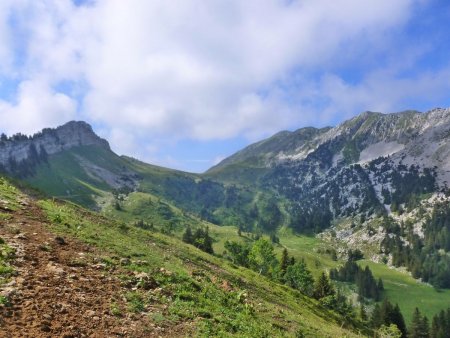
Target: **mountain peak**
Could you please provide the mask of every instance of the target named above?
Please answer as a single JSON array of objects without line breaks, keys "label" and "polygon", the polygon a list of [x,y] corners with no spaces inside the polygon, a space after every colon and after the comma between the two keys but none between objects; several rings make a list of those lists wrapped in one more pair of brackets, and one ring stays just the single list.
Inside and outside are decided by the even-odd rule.
[{"label": "mountain peak", "polygon": [[34,157],[33,161],[39,161],[39,158],[44,158],[48,155],[56,154],[62,151],[81,146],[90,146],[95,145],[110,150],[109,143],[97,135],[89,124],[83,121],[70,121],[56,128],[46,128],[30,137],[22,134],[16,134],[10,137],[2,136],[0,140],[0,167],[5,171],[14,173],[16,166],[21,163],[29,160]]},{"label": "mountain peak", "polygon": [[93,130],[91,126],[91,125],[84,121],[78,121],[72,120],[54,129],[67,129],[71,128],[72,129],[83,129],[91,131],[93,134]]},{"label": "mountain peak", "polygon": [[93,145],[97,145],[107,149],[110,149],[109,143],[104,139],[100,138],[93,130],[90,124],[84,121],[70,121],[54,129],[44,129],[41,134],[52,133],[56,133],[56,134],[60,140],[69,145],[70,149],[72,146]]}]

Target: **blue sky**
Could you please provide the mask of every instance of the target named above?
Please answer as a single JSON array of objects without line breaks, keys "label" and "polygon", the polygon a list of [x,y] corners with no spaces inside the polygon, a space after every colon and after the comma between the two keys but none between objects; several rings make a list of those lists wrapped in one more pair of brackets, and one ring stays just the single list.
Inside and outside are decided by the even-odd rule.
[{"label": "blue sky", "polygon": [[45,127],[53,127],[70,120],[84,120],[92,124],[97,133],[106,138],[117,153],[130,155],[151,163],[197,172],[204,171],[225,157],[253,142],[284,129],[293,130],[305,126],[335,125],[363,111],[395,112],[410,109],[425,111],[433,108],[450,106],[450,3],[442,0],[335,0],[290,0],[173,0],[88,0],[3,0],[0,6],[0,131],[9,134],[20,132],[31,134]]}]

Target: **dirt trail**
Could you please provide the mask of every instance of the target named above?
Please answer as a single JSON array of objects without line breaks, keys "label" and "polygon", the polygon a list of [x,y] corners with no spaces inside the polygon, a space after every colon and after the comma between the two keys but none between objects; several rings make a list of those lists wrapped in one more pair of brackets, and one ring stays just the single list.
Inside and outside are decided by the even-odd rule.
[{"label": "dirt trail", "polygon": [[11,306],[0,306],[0,337],[138,337],[179,336],[175,332],[171,333],[153,325],[145,314],[126,314],[122,317],[114,316],[111,312],[111,303],[114,299],[119,302],[124,302],[121,296],[124,291],[118,278],[119,271],[106,271],[102,265],[94,260],[102,254],[93,248],[74,239],[58,237],[51,233],[45,226],[46,218],[31,199],[27,198],[21,202],[22,209],[11,213],[12,219],[0,224],[0,235],[8,244],[16,249],[16,257],[13,264],[17,274],[9,284],[0,287],[0,292],[11,299]]}]

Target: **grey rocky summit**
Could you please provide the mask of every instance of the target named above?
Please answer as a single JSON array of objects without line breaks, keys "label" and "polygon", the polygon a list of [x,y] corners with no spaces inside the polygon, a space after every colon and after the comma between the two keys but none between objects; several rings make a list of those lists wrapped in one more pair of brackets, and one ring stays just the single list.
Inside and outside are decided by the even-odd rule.
[{"label": "grey rocky summit", "polygon": [[13,163],[19,163],[27,160],[34,156],[43,157],[61,152],[78,146],[95,145],[102,147],[106,149],[110,149],[108,142],[95,134],[90,125],[82,121],[72,121],[54,129],[47,128],[36,134],[30,137],[22,135],[16,135],[0,141],[0,165],[8,171],[12,169]]}]

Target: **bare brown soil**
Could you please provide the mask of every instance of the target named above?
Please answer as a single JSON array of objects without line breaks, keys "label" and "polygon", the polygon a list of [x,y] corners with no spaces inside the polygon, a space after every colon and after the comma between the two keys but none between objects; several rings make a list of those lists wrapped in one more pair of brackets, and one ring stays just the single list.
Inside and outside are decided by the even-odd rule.
[{"label": "bare brown soil", "polygon": [[58,237],[47,229],[45,217],[31,199],[23,199],[21,211],[10,212],[12,219],[0,223],[0,237],[4,239],[8,245],[17,249],[13,264],[17,273],[8,284],[0,286],[0,294],[6,295],[10,301],[10,306],[0,306],[0,337],[134,337],[183,336],[187,333],[181,328],[163,328],[151,323],[149,313],[136,314],[127,312],[113,315],[111,306],[113,302],[123,308],[127,308],[123,296],[125,291],[118,277],[123,271],[116,269],[109,271],[97,260],[103,253],[75,239]]}]

